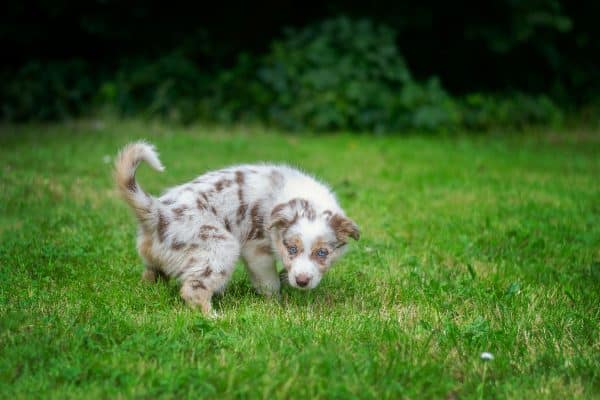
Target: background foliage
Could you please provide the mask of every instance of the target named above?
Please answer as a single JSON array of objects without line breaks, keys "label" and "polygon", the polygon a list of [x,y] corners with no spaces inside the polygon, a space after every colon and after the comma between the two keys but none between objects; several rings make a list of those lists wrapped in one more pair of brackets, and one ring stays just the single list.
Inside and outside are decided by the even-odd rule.
[{"label": "background foliage", "polygon": [[600,9],[596,2],[534,1],[503,0],[487,4],[472,1],[444,2],[427,1],[379,2],[375,5],[336,1],[325,4],[303,3],[301,8],[286,2],[251,4],[228,2],[210,5],[173,1],[167,8],[160,2],[98,0],[77,3],[36,1],[24,3],[10,1],[0,7],[0,44],[10,56],[0,69],[2,105],[1,117],[8,120],[61,119],[107,109],[125,115],[139,114],[183,122],[204,119],[223,121],[253,120],[300,130],[364,130],[373,131],[477,129],[559,123],[567,113],[598,103],[600,79],[600,30],[594,20]]}]

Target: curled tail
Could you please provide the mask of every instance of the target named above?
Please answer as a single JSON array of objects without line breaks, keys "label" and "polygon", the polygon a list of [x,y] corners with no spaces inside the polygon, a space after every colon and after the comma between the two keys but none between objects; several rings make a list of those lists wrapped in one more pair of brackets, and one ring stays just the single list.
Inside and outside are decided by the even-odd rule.
[{"label": "curled tail", "polygon": [[120,152],[117,157],[115,164],[115,178],[120,193],[123,198],[133,209],[138,219],[142,225],[150,227],[155,223],[157,212],[156,199],[144,192],[135,180],[135,172],[141,161],[146,161],[153,169],[163,172],[164,168],[159,159],[154,147],[150,144],[143,141],[139,141],[126,145]]}]

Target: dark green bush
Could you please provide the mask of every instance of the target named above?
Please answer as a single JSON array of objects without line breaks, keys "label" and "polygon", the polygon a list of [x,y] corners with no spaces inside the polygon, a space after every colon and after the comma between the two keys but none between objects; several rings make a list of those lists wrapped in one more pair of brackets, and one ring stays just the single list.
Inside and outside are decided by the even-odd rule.
[{"label": "dark green bush", "polygon": [[396,110],[397,97],[405,84],[411,81],[410,73],[403,59],[396,49],[394,31],[383,26],[376,26],[367,20],[355,21],[344,17],[322,22],[299,31],[287,31],[283,40],[274,43],[259,72],[259,78],[273,94],[273,102],[269,105],[268,114],[272,121],[290,128],[314,129],[319,130],[344,129],[371,130],[390,126]]},{"label": "dark green bush", "polygon": [[34,61],[27,63],[12,77],[3,77],[2,93],[2,108],[1,112],[4,119],[19,121],[28,120],[48,120],[63,119],[73,116],[79,115],[88,110],[92,99],[97,89],[97,84],[91,77],[90,66],[82,60],[71,60],[67,61],[45,63]]},{"label": "dark green bush", "polygon": [[101,72],[82,61],[48,63],[30,62],[14,74],[3,76],[1,117],[10,120],[40,120],[61,119],[93,112],[96,108],[105,108],[124,116],[138,115],[163,118],[183,123],[203,119],[227,122],[248,121],[272,124],[290,130],[321,131],[345,130],[379,132],[470,130],[487,130],[495,128],[521,128],[533,125],[549,125],[562,122],[562,113],[548,97],[514,93],[500,96],[481,93],[470,94],[460,99],[453,98],[445,91],[436,77],[423,82],[413,79],[404,59],[397,49],[395,32],[389,28],[366,20],[356,20],[340,17],[310,25],[300,30],[287,30],[281,40],[274,41],[266,55],[260,56],[240,55],[234,67],[209,74],[181,52],[174,52],[152,60],[139,60],[126,62],[104,80],[100,78]]},{"label": "dark green bush", "polygon": [[397,49],[394,30],[382,25],[376,25],[368,20],[357,20],[341,17],[314,24],[298,31],[288,30],[282,40],[274,42],[269,53],[262,61],[256,74],[264,94],[259,98],[266,103],[258,101],[254,105],[263,108],[257,114],[265,115],[270,122],[291,129],[316,130],[394,131],[404,129],[443,129],[457,125],[458,115],[452,101],[435,79],[423,85],[414,81],[403,58]]},{"label": "dark green bush", "polygon": [[535,96],[518,93],[502,96],[477,93],[466,96],[462,101],[462,124],[466,129],[477,130],[487,130],[500,127],[507,128],[523,128],[535,125],[555,125],[561,123],[563,119],[563,113],[546,95]]},{"label": "dark green bush", "polygon": [[259,65],[258,61],[247,54],[242,54],[234,67],[220,72],[211,86],[211,94],[203,104],[203,117],[221,122],[229,123],[238,121],[257,122],[266,120],[266,108],[273,98],[263,83],[256,78]]},{"label": "dark green bush", "polygon": [[99,104],[113,108],[123,115],[143,115],[151,117],[160,117],[179,122],[189,122],[198,118],[200,111],[200,101],[206,96],[209,79],[193,62],[182,55],[174,53],[152,61],[138,61],[124,66],[119,69],[114,80],[108,81],[101,86],[97,99]]}]

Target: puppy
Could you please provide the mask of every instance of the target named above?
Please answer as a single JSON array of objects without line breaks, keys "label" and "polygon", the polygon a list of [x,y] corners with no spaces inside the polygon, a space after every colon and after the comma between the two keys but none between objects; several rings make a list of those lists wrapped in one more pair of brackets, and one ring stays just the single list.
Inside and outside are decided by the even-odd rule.
[{"label": "puppy", "polygon": [[280,280],[276,270],[276,258],[283,263],[290,286],[302,289],[312,289],[318,285],[323,275],[346,250],[349,237],[358,240],[360,235],[358,226],[345,215],[328,187],[295,169],[281,165],[239,165],[205,174],[188,183],[171,188],[158,199],[144,192],[135,179],[135,172],[141,161],[145,161],[154,169],[160,171],[164,169],[153,146],[142,141],[126,145],[116,159],[116,181],[121,195],[134,211],[139,223],[137,243],[138,251],[145,264],[143,279],[154,282],[158,275],[177,278],[181,285],[180,295],[189,306],[200,309],[205,315],[212,315],[211,300],[213,293],[222,291],[231,276],[238,258],[243,259],[253,285],[258,292],[267,295],[278,294],[280,287]]}]

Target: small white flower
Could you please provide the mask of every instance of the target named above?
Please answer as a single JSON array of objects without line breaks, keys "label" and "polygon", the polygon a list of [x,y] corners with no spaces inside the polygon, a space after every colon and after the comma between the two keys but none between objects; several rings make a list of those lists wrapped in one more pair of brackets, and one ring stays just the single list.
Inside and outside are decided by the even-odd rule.
[{"label": "small white flower", "polygon": [[480,356],[481,360],[486,361],[490,361],[494,359],[494,355],[492,353],[488,352],[482,352]]},{"label": "small white flower", "polygon": [[370,253],[371,253],[375,250],[371,247],[367,247],[369,246],[365,247],[365,252]]},{"label": "small white flower", "polygon": [[109,164],[111,161],[111,156],[109,155],[104,155],[102,159],[105,164]]}]

